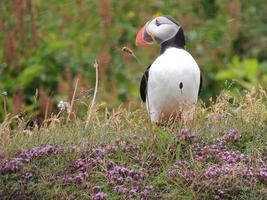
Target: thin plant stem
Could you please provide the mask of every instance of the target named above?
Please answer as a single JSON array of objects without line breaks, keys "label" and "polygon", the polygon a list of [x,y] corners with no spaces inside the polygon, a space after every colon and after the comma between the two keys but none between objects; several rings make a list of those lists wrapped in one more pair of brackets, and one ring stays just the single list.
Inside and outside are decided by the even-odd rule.
[{"label": "thin plant stem", "polygon": [[79,78],[77,78],[74,91],[72,97],[70,108],[67,119],[67,123],[70,119],[70,117],[73,109],[74,103],[75,98],[78,85],[79,81]]},{"label": "thin plant stem", "polygon": [[[150,129],[155,139],[155,131],[153,125],[153,123],[151,121],[150,114],[151,114],[150,112],[149,101],[147,87],[146,90],[146,99],[147,103],[148,115],[150,116],[148,116],[150,120],[149,119],[150,125]],[[121,49],[121,50],[126,53],[130,55],[134,58],[135,58],[135,59],[139,65],[143,65],[142,64],[140,60],[135,54],[133,50],[125,46]],[[148,84],[148,79],[146,75],[145,78],[145,79]]]},{"label": "thin plant stem", "polygon": [[4,115],[5,119],[7,115],[7,99],[5,95],[4,97]]},{"label": "thin plant stem", "polygon": [[98,88],[98,64],[96,59],[94,65],[96,76],[95,86],[93,98],[91,104],[88,108],[87,114],[87,118],[85,126],[85,128],[88,128],[92,113],[93,108],[95,103],[96,96]]},{"label": "thin plant stem", "polygon": [[44,122],[46,122],[48,117],[48,113],[49,103],[47,101],[45,109],[45,115]]}]

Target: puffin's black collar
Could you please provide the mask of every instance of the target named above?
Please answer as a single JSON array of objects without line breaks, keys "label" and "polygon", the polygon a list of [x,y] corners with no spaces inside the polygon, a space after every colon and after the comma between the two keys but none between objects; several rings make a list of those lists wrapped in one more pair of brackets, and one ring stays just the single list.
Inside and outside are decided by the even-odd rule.
[{"label": "puffin's black collar", "polygon": [[184,29],[180,28],[176,35],[172,38],[162,43],[161,42],[160,49],[160,54],[163,54],[167,48],[171,47],[182,48],[180,49],[185,49],[185,39],[184,35],[183,30]]}]

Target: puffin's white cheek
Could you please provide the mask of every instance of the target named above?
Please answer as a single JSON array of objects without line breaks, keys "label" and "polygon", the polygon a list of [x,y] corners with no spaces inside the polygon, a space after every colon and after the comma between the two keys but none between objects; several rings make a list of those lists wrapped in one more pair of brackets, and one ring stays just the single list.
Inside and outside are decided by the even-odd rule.
[{"label": "puffin's white cheek", "polygon": [[162,25],[156,30],[155,35],[163,41],[169,40],[170,39],[176,35],[179,29],[180,28],[175,25],[164,24]]}]

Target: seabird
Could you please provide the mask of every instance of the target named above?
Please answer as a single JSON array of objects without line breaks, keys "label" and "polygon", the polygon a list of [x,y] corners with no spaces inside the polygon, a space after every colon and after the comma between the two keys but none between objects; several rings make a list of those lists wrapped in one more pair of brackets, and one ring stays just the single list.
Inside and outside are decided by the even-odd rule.
[{"label": "seabird", "polygon": [[191,117],[192,117],[202,85],[202,77],[198,65],[190,53],[185,50],[185,39],[182,27],[170,16],[159,16],[147,22],[139,31],[136,37],[136,46],[156,43],[160,44],[160,54],[151,65],[148,66],[141,80],[140,87],[140,94],[142,101],[146,103],[146,106],[150,116],[151,122],[155,123],[159,123],[166,120],[179,118],[183,106],[188,105],[190,108]]}]

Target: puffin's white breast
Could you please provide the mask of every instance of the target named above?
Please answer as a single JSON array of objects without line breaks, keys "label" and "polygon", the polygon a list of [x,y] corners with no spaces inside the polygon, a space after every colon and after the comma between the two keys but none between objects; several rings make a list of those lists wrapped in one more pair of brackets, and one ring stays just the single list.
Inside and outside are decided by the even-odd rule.
[{"label": "puffin's white breast", "polygon": [[159,121],[160,115],[164,114],[165,116],[169,115],[173,112],[178,109],[181,102],[186,102],[194,104],[197,100],[200,81],[200,72],[199,68],[197,64],[191,55],[185,50],[171,47],[167,49],[164,53],[157,58],[151,66],[149,71],[149,75],[147,93],[147,107],[149,107],[149,111],[151,116],[151,121]]}]

